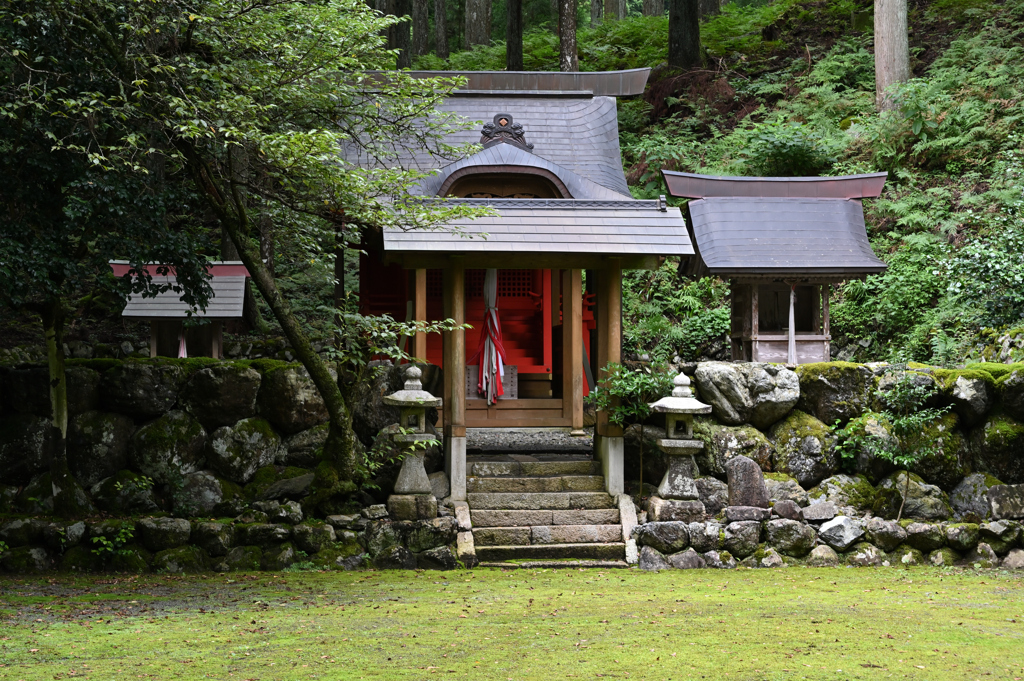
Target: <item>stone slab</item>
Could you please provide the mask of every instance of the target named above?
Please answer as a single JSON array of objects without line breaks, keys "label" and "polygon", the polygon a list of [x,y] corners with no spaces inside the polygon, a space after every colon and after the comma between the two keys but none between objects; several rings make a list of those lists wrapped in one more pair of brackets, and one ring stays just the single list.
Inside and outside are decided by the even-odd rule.
[{"label": "stone slab", "polygon": [[[493,527],[528,526],[537,525],[556,524],[553,518],[553,512],[549,510],[493,510],[471,509],[470,514],[474,528],[485,527]],[[563,513],[559,510],[554,513]]]},{"label": "stone slab", "polygon": [[473,509],[529,510],[538,510],[567,509],[572,508],[569,493],[468,493],[469,506]]},{"label": "stone slab", "polygon": [[486,461],[482,462],[474,462],[468,465],[468,473],[473,476],[480,477],[519,476],[522,474],[519,462],[509,461]]},{"label": "stone slab", "polygon": [[748,457],[742,456],[735,456],[727,461],[725,465],[728,481],[730,506],[755,506],[765,508],[769,508],[769,499],[762,472],[758,464]]},{"label": "stone slab", "polygon": [[598,462],[583,460],[585,461],[555,461],[521,462],[521,474],[525,476],[554,476],[577,475],[594,475],[600,473],[600,466]]},{"label": "stone slab", "polygon": [[749,506],[729,506],[724,509],[726,522],[747,521],[765,521],[769,519],[771,513],[771,509]]},{"label": "stone slab", "polygon": [[477,565],[478,561],[476,554],[474,538],[472,532],[461,532],[457,533],[456,548],[457,557],[467,568],[471,568]]},{"label": "stone slab", "polygon": [[606,492],[569,492],[569,507],[573,509],[617,509],[616,498]]},{"label": "stone slab", "polygon": [[431,494],[401,495],[395,494],[388,497],[387,504],[388,513],[392,519],[401,521],[424,520],[432,519],[437,517],[437,499]]},{"label": "stone slab", "polygon": [[570,475],[560,477],[562,485],[562,490],[573,492],[593,492],[604,491],[604,480],[603,476],[597,475]]},{"label": "stone slab", "polygon": [[563,491],[562,478],[556,477],[469,477],[467,481],[467,491],[471,493],[532,493],[555,492]]},{"label": "stone slab", "polygon": [[655,522],[675,521],[690,522],[697,522],[704,519],[705,511],[703,503],[699,501],[669,500],[654,496],[649,499],[647,509],[649,520]]},{"label": "stone slab", "polygon": [[474,542],[476,546],[525,545],[531,544],[531,527],[478,527],[473,530]]},{"label": "stone slab", "polygon": [[993,519],[1024,519],[1024,483],[1014,485],[995,485],[989,488],[987,494]]},{"label": "stone slab", "polygon": [[477,558],[482,561],[500,561],[550,559],[586,559],[609,560],[625,560],[625,548],[622,542],[612,543],[553,544],[522,546],[476,546]]},{"label": "stone slab", "polygon": [[556,525],[604,524],[614,524],[620,522],[621,515],[619,509],[591,509],[588,510],[553,511],[551,524]]},{"label": "stone slab", "polygon": [[614,543],[622,540],[621,526],[617,524],[611,525],[559,525],[535,526],[531,528],[530,544],[564,544],[587,543]]},{"label": "stone slab", "polygon": [[802,510],[803,519],[809,522],[822,522],[830,520],[836,516],[837,512],[835,504],[830,501],[805,506]]},{"label": "stone slab", "polygon": [[470,510],[467,502],[461,501],[453,503],[454,514],[460,530],[464,532],[472,530],[472,520]]}]

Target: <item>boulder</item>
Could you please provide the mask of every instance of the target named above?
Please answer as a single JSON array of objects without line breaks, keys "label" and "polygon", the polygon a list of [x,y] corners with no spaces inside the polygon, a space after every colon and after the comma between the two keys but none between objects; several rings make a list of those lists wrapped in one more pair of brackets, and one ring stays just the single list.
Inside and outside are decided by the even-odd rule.
[{"label": "boulder", "polygon": [[375,362],[370,363],[364,379],[358,383],[352,401],[352,419],[353,429],[358,437],[368,446],[372,444],[380,430],[391,424],[398,423],[400,419],[400,411],[398,407],[384,405],[382,397],[404,389],[404,371],[408,365],[395,366],[391,361]]},{"label": "boulder", "polygon": [[1024,550],[1020,549],[1012,549],[1001,562],[1001,567],[1005,569],[1024,569]]},{"label": "boulder", "polygon": [[773,425],[766,435],[775,448],[772,471],[789,474],[804,488],[813,487],[824,479],[837,473],[839,469],[839,457],[835,449],[836,439],[827,425],[811,415],[799,410],[793,410],[786,418]]},{"label": "boulder", "polygon": [[839,565],[839,558],[837,553],[830,547],[826,545],[818,545],[812,550],[807,559],[807,565],[813,567],[835,567]]},{"label": "boulder", "polygon": [[1016,524],[1001,520],[987,523],[984,523],[979,526],[979,538],[987,543],[995,550],[997,554],[1006,554],[1017,542],[1021,533],[1020,527]]},{"label": "boulder", "polygon": [[310,489],[315,477],[315,473],[309,473],[291,478],[287,478],[273,483],[260,494],[260,500],[279,500],[286,499],[299,501],[309,494]]},{"label": "boulder", "polygon": [[987,493],[992,519],[1019,519],[1024,518],[1024,485],[1018,484],[1016,485],[997,485],[990,487]]},{"label": "boulder", "polygon": [[277,546],[269,546],[263,549],[263,556],[261,566],[263,570],[272,571],[279,571],[284,569],[296,562],[297,557],[295,549],[291,543],[285,543]]},{"label": "boulder", "polygon": [[942,548],[935,550],[928,554],[927,560],[932,566],[939,567],[951,567],[957,564],[961,561],[960,555],[952,549],[948,548]]},{"label": "boulder", "polygon": [[179,391],[186,378],[185,370],[178,364],[143,361],[125,361],[103,373],[100,383],[100,404],[104,410],[128,415],[135,419],[144,420],[158,417],[167,412],[177,403]]},{"label": "boulder", "polygon": [[988,372],[969,370],[940,370],[935,372],[935,377],[940,385],[942,402],[950,405],[964,427],[971,427],[982,421],[993,405],[995,390],[995,383]]},{"label": "boulder", "polygon": [[929,552],[940,548],[945,545],[945,534],[941,525],[925,523],[911,523],[906,526],[907,538],[905,543],[924,552]]},{"label": "boulder", "polygon": [[967,552],[971,550],[978,544],[979,536],[979,525],[968,523],[946,525],[945,532],[947,545],[960,552]]},{"label": "boulder", "polygon": [[206,434],[200,423],[183,411],[173,411],[167,413],[136,431],[131,440],[129,455],[132,468],[160,484],[179,485],[186,475],[200,469],[204,461],[203,451],[206,440]]},{"label": "boulder", "polygon": [[34,544],[42,543],[48,524],[42,520],[29,518],[31,519],[16,519],[8,521],[0,527],[0,540],[10,547],[16,547]]},{"label": "boulder", "polygon": [[408,549],[402,546],[394,546],[388,548],[380,553],[375,555],[372,560],[373,565],[378,569],[397,569],[412,570],[417,568],[416,558]]},{"label": "boulder", "polygon": [[190,413],[208,430],[231,425],[239,421],[256,415],[256,400],[262,378],[261,373],[250,367],[227,363],[223,363],[201,369],[193,374],[184,385],[179,398],[182,408]]},{"label": "boulder", "polygon": [[883,415],[873,412],[869,412],[848,421],[846,431],[855,439],[850,443],[852,450],[854,472],[864,476],[870,483],[875,484],[897,470],[893,463],[875,454],[872,448],[856,440],[862,438],[867,438],[884,447],[893,448],[897,446],[897,439],[892,433],[892,426]]},{"label": "boulder", "polygon": [[[952,515],[947,496],[938,486],[927,484],[918,476],[914,474],[909,474],[909,488],[907,484],[907,472],[900,471],[884,479],[879,485],[879,490],[893,490],[903,501],[903,517],[930,520],[946,520]],[[895,505],[898,509],[898,500]]]},{"label": "boulder", "polygon": [[845,560],[846,564],[856,567],[876,567],[881,566],[886,562],[887,558],[885,554],[878,548],[866,542],[862,542],[853,546],[845,556]]},{"label": "boulder", "polygon": [[[328,413],[326,407],[306,369],[300,365],[287,365],[271,368],[264,373],[257,397],[259,413],[279,431],[288,434],[292,434],[309,429],[328,420]],[[337,379],[337,373],[331,368],[332,378]]]},{"label": "boulder", "polygon": [[993,568],[998,567],[1000,562],[998,557],[992,548],[986,542],[979,542],[973,550],[964,557],[964,563],[968,565],[980,568]]},{"label": "boulder", "polygon": [[21,491],[16,500],[16,505],[22,512],[33,515],[51,515],[54,509],[53,488],[50,472],[34,476]]},{"label": "boulder", "polygon": [[296,525],[293,529],[294,540],[297,547],[308,554],[316,553],[337,540],[333,526],[317,521],[309,521]]},{"label": "boulder", "polygon": [[672,554],[686,549],[689,545],[689,539],[688,524],[680,521],[672,521],[668,522],[651,522],[636,526],[633,532],[633,536],[639,546],[650,546],[665,554]]},{"label": "boulder", "polygon": [[97,507],[106,512],[116,515],[128,515],[157,512],[160,508],[154,495],[152,479],[137,474],[129,470],[121,470],[110,477],[95,483],[89,491]]},{"label": "boulder", "polygon": [[203,549],[209,555],[215,557],[226,556],[231,551],[234,544],[234,527],[228,523],[214,522],[201,522],[194,525],[189,540]]},{"label": "boulder", "polygon": [[813,528],[804,523],[789,519],[777,519],[767,522],[767,543],[783,554],[798,558],[805,556],[811,551],[815,543],[816,534]]},{"label": "boulder", "polygon": [[190,473],[184,477],[182,486],[173,492],[173,512],[186,517],[209,515],[226,500],[241,496],[241,488],[227,481],[219,479],[213,472],[204,470]]},{"label": "boulder", "polygon": [[257,546],[267,551],[286,542],[291,538],[291,527],[279,524],[255,523],[236,527],[236,543],[240,544]]},{"label": "boulder", "polygon": [[959,417],[954,413],[947,413],[925,426],[922,433],[923,441],[934,445],[936,449],[912,464],[910,470],[921,477],[924,481],[937,486],[946,491],[952,491],[970,470],[970,455],[966,439],[958,429]]},{"label": "boulder", "polygon": [[768,509],[769,499],[761,468],[750,458],[740,455],[729,459],[725,464],[728,481],[730,506],[754,506]]},{"label": "boulder", "polygon": [[771,509],[758,507],[744,506],[728,506],[724,511],[724,518],[727,523],[750,520],[761,521],[767,521],[771,515]]},{"label": "boulder", "polygon": [[322,450],[327,438],[329,428],[329,424],[322,424],[289,436],[284,439],[281,451],[285,453],[283,462],[279,453],[278,463],[285,465],[309,468],[313,468],[318,464]]},{"label": "boulder", "polygon": [[266,513],[268,518],[271,523],[282,523],[290,525],[296,525],[302,521],[303,517],[303,513],[300,505],[294,501],[287,501],[283,503],[275,501],[259,501],[253,503],[253,507],[257,510]]},{"label": "boulder", "polygon": [[135,528],[144,547],[154,553],[181,546],[189,542],[191,527],[189,521],[179,518],[145,518],[136,522]]},{"label": "boulder", "polygon": [[755,461],[765,471],[771,470],[773,451],[772,444],[761,432],[751,426],[722,426],[707,418],[697,417],[694,424],[694,438],[704,443],[703,449],[694,456],[701,472],[721,478],[726,476],[726,462],[737,456],[745,456]]},{"label": "boulder", "polygon": [[974,473],[963,478],[950,494],[949,499],[954,519],[967,522],[981,522],[990,516],[990,506],[987,493],[992,486],[1004,484],[1001,481],[985,473]]},{"label": "boulder", "polygon": [[699,553],[703,554],[709,551],[721,549],[724,541],[724,529],[722,525],[713,521],[707,522],[693,522],[688,524],[688,534],[691,547]]},{"label": "boulder", "polygon": [[844,552],[861,539],[865,533],[863,525],[860,521],[846,516],[839,516],[821,525],[818,531],[818,538],[839,552]]},{"label": "boulder", "polygon": [[215,470],[229,480],[242,485],[247,484],[260,468],[273,464],[281,443],[280,437],[275,433],[269,422],[261,418],[246,418],[231,426],[220,427],[212,433],[207,444],[207,463]]},{"label": "boulder", "polygon": [[1018,369],[1013,371],[997,380],[997,388],[1004,410],[1012,418],[1024,422],[1024,371]]},{"label": "boulder", "polygon": [[649,519],[654,522],[673,521],[693,522],[703,520],[705,513],[704,505],[699,501],[694,501],[663,499],[653,496],[648,499],[647,510]]},{"label": "boulder", "polygon": [[224,555],[223,559],[214,562],[213,569],[217,572],[227,572],[238,571],[259,570],[263,561],[263,554],[260,548],[253,546],[237,546],[232,548]]},{"label": "boulder", "polygon": [[801,507],[809,504],[809,497],[807,491],[795,480],[788,475],[781,473],[769,473],[764,475],[765,486],[770,500],[776,502],[784,500],[790,501]]},{"label": "boulder", "polygon": [[760,541],[761,523],[756,521],[740,521],[726,524],[724,539],[724,547],[731,555],[742,558],[752,554],[756,551]]},{"label": "boulder", "polygon": [[18,487],[12,485],[0,484],[0,513],[9,513],[14,512],[19,489]]},{"label": "boulder", "polygon": [[703,504],[707,513],[715,515],[729,504],[728,495],[728,485],[714,477],[709,477],[695,478],[699,499]]},{"label": "boulder", "polygon": [[20,546],[0,553],[0,566],[5,572],[17,574],[46,572],[53,567],[53,561],[46,549],[38,546]]},{"label": "boulder", "polygon": [[797,404],[797,408],[814,416],[825,424],[834,424],[838,419],[842,424],[865,413],[870,407],[876,380],[871,370],[865,366],[847,362],[808,363],[798,366],[796,370],[800,386],[800,398]]},{"label": "boulder", "polygon": [[450,495],[450,483],[447,475],[443,470],[428,474],[428,479],[430,483],[432,493],[437,500],[444,499]]},{"label": "boulder", "polygon": [[711,550],[703,554],[703,558],[705,562],[706,567],[717,569],[735,569],[737,566],[737,561],[729,552],[723,551]]},{"label": "boulder", "polygon": [[209,569],[209,557],[198,547],[189,545],[168,549],[158,553],[153,557],[152,568],[155,572],[162,572],[175,574],[180,573],[196,574],[204,572]]},{"label": "boulder", "polygon": [[676,569],[697,569],[707,567],[703,557],[692,548],[689,548],[684,551],[678,552],[667,557],[670,566]]},{"label": "boulder", "polygon": [[77,573],[100,572],[104,567],[104,562],[101,557],[93,553],[91,549],[83,545],[70,548],[64,553],[57,568],[59,572],[68,573]]},{"label": "boulder", "polygon": [[765,550],[764,554],[759,563],[759,567],[764,568],[778,568],[786,566],[784,560],[774,548],[769,548]]},{"label": "boulder", "polygon": [[924,553],[914,548],[904,545],[891,552],[889,558],[891,563],[895,565],[914,566],[923,565],[927,564],[927,559]]},{"label": "boulder", "polygon": [[85,487],[89,487],[127,467],[129,442],[134,429],[134,422],[126,416],[95,411],[87,411],[71,418],[68,425],[67,454],[69,467],[77,482]]},{"label": "boulder", "polygon": [[865,528],[867,541],[885,551],[890,552],[894,550],[907,539],[907,532],[898,522],[873,517],[867,521]]},{"label": "boulder", "polygon": [[441,546],[447,546],[455,543],[458,532],[458,521],[452,517],[438,517],[433,519],[413,522],[405,524],[405,544],[413,553],[418,553]]},{"label": "boulder", "polygon": [[80,366],[66,366],[65,370],[67,387],[68,410],[70,415],[74,415],[98,409],[99,403],[99,387],[102,375],[96,370]]},{"label": "boulder", "polygon": [[48,470],[52,454],[51,447],[51,427],[47,418],[26,414],[14,414],[0,417],[0,468],[4,483],[16,486],[26,485],[35,475]]},{"label": "boulder", "polygon": [[750,424],[764,430],[786,415],[797,403],[800,397],[800,384],[796,374],[792,371],[776,364],[754,363],[706,362],[699,364],[694,376],[700,397],[712,405],[715,417],[723,423],[730,425]]},{"label": "boulder", "polygon": [[799,521],[803,521],[803,515],[800,507],[796,502],[786,499],[775,502],[772,507],[772,512],[779,517],[785,519]]},{"label": "boulder", "polygon": [[1024,424],[1006,415],[992,414],[982,423],[970,431],[968,438],[973,456],[974,466],[978,472],[985,472],[1007,483],[1024,483],[1024,456],[1019,456],[1024,447]]},{"label": "boulder", "polygon": [[436,517],[438,513],[437,499],[433,494],[428,493],[424,494],[393,494],[388,497],[387,504],[389,515],[393,520],[408,521],[425,520]]},{"label": "boulder", "polygon": [[417,569],[440,570],[451,570],[459,568],[459,562],[455,554],[449,546],[442,546],[429,549],[415,555],[416,561]]}]

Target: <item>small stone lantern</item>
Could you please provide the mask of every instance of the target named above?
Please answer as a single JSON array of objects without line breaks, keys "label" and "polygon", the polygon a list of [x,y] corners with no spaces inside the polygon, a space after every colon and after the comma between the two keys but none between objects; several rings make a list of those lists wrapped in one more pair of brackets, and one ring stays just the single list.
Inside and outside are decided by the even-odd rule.
[{"label": "small stone lantern", "polygon": [[704,447],[703,442],[693,439],[693,415],[711,413],[712,407],[694,398],[688,377],[681,373],[673,379],[674,387],[671,396],[664,397],[650,405],[652,411],[666,414],[666,438],[658,440],[656,444],[669,458],[668,468],[658,488],[657,496],[651,497],[648,502],[648,514],[651,521],[681,520],[689,522],[702,519],[704,512],[703,504],[699,500],[695,479],[699,472],[693,456]]},{"label": "small stone lantern", "polygon": [[394,493],[388,499],[387,505],[390,516],[396,520],[425,520],[437,517],[437,500],[434,496],[424,465],[425,450],[416,443],[429,442],[431,447],[437,445],[437,439],[433,434],[426,432],[426,413],[429,408],[442,406],[442,400],[423,390],[421,380],[422,372],[417,366],[410,366],[405,372],[406,379],[404,389],[383,398],[384,404],[400,408],[400,427],[409,432],[392,435],[396,445],[414,448],[406,454],[394,488]]}]

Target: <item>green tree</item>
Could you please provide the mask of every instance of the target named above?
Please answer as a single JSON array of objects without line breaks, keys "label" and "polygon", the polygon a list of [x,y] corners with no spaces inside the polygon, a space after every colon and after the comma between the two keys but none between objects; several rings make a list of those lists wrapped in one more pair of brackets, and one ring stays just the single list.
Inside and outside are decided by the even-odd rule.
[{"label": "green tree", "polygon": [[[461,151],[445,142],[447,135],[465,124],[436,106],[460,81],[453,79],[416,79],[403,72],[374,72],[396,63],[381,34],[398,19],[376,14],[360,0],[144,0],[128,3],[105,0],[21,0],[0,7],[0,22],[10,26],[18,41],[0,47],[30,88],[23,89],[14,108],[32,108],[91,133],[85,138],[52,134],[54,147],[79,154],[99,168],[144,173],[159,160],[168,176],[185,178],[236,248],[252,279],[326,404],[331,421],[324,455],[344,480],[354,475],[356,451],[348,394],[338,384],[350,385],[359,378],[342,373],[336,382],[260,255],[257,234],[258,217],[271,215],[278,233],[287,233],[309,260],[330,264],[336,253],[360,241],[361,230],[387,227],[438,228],[456,217],[480,212],[411,198],[406,190],[424,175],[404,166],[410,149],[439,158],[455,158]],[[93,79],[89,86],[61,86],[84,61]],[[58,41],[42,38],[56,33]]]}]

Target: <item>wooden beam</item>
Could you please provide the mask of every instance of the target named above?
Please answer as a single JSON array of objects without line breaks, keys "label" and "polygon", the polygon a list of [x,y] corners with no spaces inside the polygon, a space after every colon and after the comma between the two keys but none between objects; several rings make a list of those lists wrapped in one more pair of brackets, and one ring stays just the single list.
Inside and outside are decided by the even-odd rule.
[{"label": "wooden beam", "polygon": [[554,305],[550,295],[551,287],[552,271],[548,269],[541,270],[541,301],[542,307],[540,316],[542,328],[543,363],[547,368],[550,373],[553,364],[552,329],[551,318]]},{"label": "wooden beam", "polygon": [[790,284],[789,309],[788,336],[788,363],[793,364],[797,364],[796,343],[796,325],[795,316],[796,294],[796,284]]},{"label": "wooden beam", "polygon": [[[599,276],[598,303],[600,310],[598,356],[599,382],[607,376],[604,369],[609,363],[621,363],[621,295],[622,271],[617,262],[610,262],[608,267],[601,271]],[[609,422],[607,415],[599,412],[597,425],[600,436],[619,437],[623,434],[622,428]]]},{"label": "wooden beam", "polygon": [[[471,253],[473,269],[556,269],[567,268],[597,270],[609,268],[613,260],[618,260],[617,269],[636,269],[653,270],[659,267],[661,260],[659,256],[651,255],[624,255],[620,257],[612,257],[595,254],[564,254],[504,252],[500,253]],[[454,258],[460,257],[447,252],[391,252],[384,253],[384,264],[397,264],[406,269],[442,269]]]},{"label": "wooden beam", "polygon": [[[427,270],[422,268],[414,270],[414,287],[413,298],[414,304],[413,317],[414,321],[427,321]],[[425,332],[415,333],[412,355],[420,360],[426,361],[427,353],[427,336]]]},{"label": "wooden beam", "polygon": [[831,356],[830,353],[830,285],[826,283],[822,285],[822,332],[825,337],[824,346],[826,361],[830,361]]},{"label": "wooden beam", "polygon": [[579,431],[583,426],[583,361],[582,292],[582,270],[562,270],[562,288],[563,328],[562,359],[563,375],[562,379],[563,417],[571,420],[572,428]]},{"label": "wooden beam", "polygon": [[[448,419],[445,424],[445,434],[450,437],[465,437],[465,412],[466,408],[465,379],[466,365],[465,342],[465,330],[460,329],[446,332],[447,342],[445,348],[444,366],[445,388],[444,407]],[[453,263],[444,269],[444,299],[447,317],[451,319],[457,324],[465,324],[465,269],[461,259],[454,259]]]},{"label": "wooden beam", "polygon": [[551,326],[556,327],[562,325],[561,316],[561,290],[562,270],[556,269],[551,272],[551,285],[550,289],[551,297]]}]

